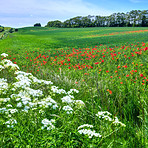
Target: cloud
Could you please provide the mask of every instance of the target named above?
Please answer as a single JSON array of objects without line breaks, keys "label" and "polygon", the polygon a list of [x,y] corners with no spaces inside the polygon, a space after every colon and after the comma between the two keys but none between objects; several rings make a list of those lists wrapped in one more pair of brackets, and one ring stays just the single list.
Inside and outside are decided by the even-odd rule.
[{"label": "cloud", "polygon": [[62,21],[63,21],[72,17],[78,16],[95,15],[110,15],[112,12],[108,10],[102,8],[91,3],[87,2],[86,2],[83,0],[27,0],[23,1],[17,0],[9,1],[11,0],[5,0],[1,2],[1,6],[2,6],[0,10],[0,19],[5,18],[9,21],[13,18],[17,19],[17,22],[15,23],[22,23],[23,18],[25,18],[25,22],[26,22],[28,17],[28,21],[32,22],[31,19],[34,20],[40,20],[44,19],[44,23],[46,19],[48,23],[49,20],[54,20],[58,19]]}]

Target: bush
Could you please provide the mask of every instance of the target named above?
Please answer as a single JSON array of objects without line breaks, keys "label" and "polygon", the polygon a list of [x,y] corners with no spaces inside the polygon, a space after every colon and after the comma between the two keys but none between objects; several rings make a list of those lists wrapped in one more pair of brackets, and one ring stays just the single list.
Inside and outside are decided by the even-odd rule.
[{"label": "bush", "polygon": [[40,23],[36,23],[35,25],[34,23],[34,27],[41,27],[41,24]]}]

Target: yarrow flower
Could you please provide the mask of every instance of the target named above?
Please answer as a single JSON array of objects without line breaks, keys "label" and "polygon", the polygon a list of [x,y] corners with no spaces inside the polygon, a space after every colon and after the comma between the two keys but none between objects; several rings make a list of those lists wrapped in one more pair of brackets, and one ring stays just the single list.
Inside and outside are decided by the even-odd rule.
[{"label": "yarrow flower", "polygon": [[67,111],[67,114],[72,114],[73,109],[69,106],[67,106],[69,105],[65,106],[64,105],[63,110]]},{"label": "yarrow flower", "polygon": [[113,124],[116,125],[120,125],[124,127],[126,127],[126,125],[119,121],[117,117],[115,117]]},{"label": "yarrow flower", "polygon": [[6,124],[8,128],[13,128],[16,123],[17,125],[17,121],[15,119],[11,119],[6,122],[4,123]]},{"label": "yarrow flower", "polygon": [[0,67],[0,71],[4,69],[5,69],[1,64]]},{"label": "yarrow flower", "polygon": [[62,98],[61,97],[62,102],[64,102],[68,103],[68,104],[73,102],[73,101],[70,96],[66,96]]},{"label": "yarrow flower", "polygon": [[6,57],[9,55],[5,53],[2,53],[1,56]]},{"label": "yarrow flower", "polygon": [[55,126],[52,124],[56,122],[55,121],[54,119],[48,120],[49,119],[44,119],[40,122],[43,124],[42,129],[48,128],[46,129],[49,130],[55,129]]},{"label": "yarrow flower", "polygon": [[112,118],[109,116],[113,115],[107,111],[100,111],[95,115],[98,116],[100,118],[104,118],[105,120],[112,121]]},{"label": "yarrow flower", "polygon": [[85,104],[82,100],[73,100],[73,102],[76,106],[78,108],[82,108],[86,105]]},{"label": "yarrow flower", "polygon": [[79,125],[78,129],[86,127],[93,128],[93,125],[85,124],[84,124],[80,126]]},{"label": "yarrow flower", "polygon": [[11,69],[19,69],[19,68],[17,64],[13,64],[13,62],[9,60],[5,59],[3,60],[1,61],[3,62],[1,62],[5,69],[6,68],[11,67]]},{"label": "yarrow flower", "polygon": [[100,134],[95,132],[95,130],[91,131],[93,130],[87,129],[82,129],[78,131],[80,134],[88,135],[90,139],[91,138],[94,136],[97,137],[101,137],[101,135]]}]

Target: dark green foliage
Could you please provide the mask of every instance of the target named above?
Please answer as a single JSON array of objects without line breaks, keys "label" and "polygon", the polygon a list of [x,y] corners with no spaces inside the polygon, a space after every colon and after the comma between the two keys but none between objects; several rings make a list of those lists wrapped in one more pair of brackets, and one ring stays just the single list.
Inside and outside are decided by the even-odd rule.
[{"label": "dark green foliage", "polygon": [[0,26],[0,32],[3,32],[4,31],[4,27]]},{"label": "dark green foliage", "polygon": [[34,27],[41,27],[41,24],[40,23],[36,23],[35,25],[34,23]]},{"label": "dark green foliage", "polygon": [[84,17],[82,16],[78,16],[67,20],[63,22],[59,21],[60,20],[53,21],[49,21],[46,27],[57,27],[72,28],[89,27],[136,27],[141,26],[145,27],[148,26],[148,10],[142,10],[144,11],[137,10],[133,10],[124,14],[126,13],[114,13],[109,16],[93,16],[89,15]]}]

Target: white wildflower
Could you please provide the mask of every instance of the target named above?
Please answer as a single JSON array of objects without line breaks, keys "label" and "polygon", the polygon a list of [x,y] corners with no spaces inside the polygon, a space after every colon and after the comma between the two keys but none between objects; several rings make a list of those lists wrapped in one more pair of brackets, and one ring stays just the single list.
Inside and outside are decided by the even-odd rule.
[{"label": "white wildflower", "polygon": [[22,71],[15,71],[14,75],[15,73],[17,75],[30,76],[31,75],[32,77],[32,74],[31,73],[27,73]]},{"label": "white wildflower", "polygon": [[93,131],[89,129],[82,129],[78,131],[80,134],[88,135],[90,139],[91,138],[94,136],[97,137],[101,137],[101,135],[100,134],[95,132],[95,130]]},{"label": "white wildflower", "polygon": [[49,101],[54,104],[56,104],[58,103],[49,96],[46,98],[47,103]]},{"label": "white wildflower", "polygon": [[49,119],[44,119],[40,122],[43,124],[42,129],[47,128],[47,130],[50,130],[55,128],[56,127],[52,124],[56,122],[55,121],[54,119],[48,120]]},{"label": "white wildflower", "polygon": [[8,102],[10,99],[11,98],[0,98],[0,102]]},{"label": "white wildflower", "polygon": [[5,108],[0,108],[0,113],[3,113],[7,111],[7,109]]},{"label": "white wildflower", "polygon": [[22,107],[22,103],[20,101],[18,104],[17,102],[17,107]]},{"label": "white wildflower", "polygon": [[66,105],[68,106],[64,106],[63,109],[63,110],[67,111],[67,114],[71,114],[73,110],[70,106]]},{"label": "white wildflower", "polygon": [[70,96],[66,96],[60,99],[63,101],[61,102],[72,103],[73,101]]},{"label": "white wildflower", "polygon": [[51,86],[51,90],[55,93],[62,94],[66,94],[66,91],[63,89],[57,89],[59,88],[55,86]]},{"label": "white wildflower", "polygon": [[13,128],[15,123],[16,125],[17,123],[18,122],[14,119],[11,119],[6,122],[4,123],[6,124],[8,128]]},{"label": "white wildflower", "polygon": [[115,125],[120,125],[124,127],[126,126],[126,125],[119,121],[117,117],[115,117],[115,119],[113,123]]},{"label": "white wildflower", "polygon": [[69,95],[74,93],[72,92],[79,93],[79,91],[75,89],[69,89],[71,90],[66,93]]},{"label": "white wildflower", "polygon": [[24,105],[26,105],[28,103],[30,103],[28,102],[32,100],[31,99],[27,97],[23,96],[25,97],[21,97],[21,100]]},{"label": "white wildflower", "polygon": [[43,92],[40,90],[35,90],[31,88],[27,87],[26,86],[25,90],[28,94],[33,96],[34,97],[38,97],[43,95]]},{"label": "white wildflower", "polygon": [[31,108],[29,106],[25,106],[24,109],[24,111],[27,111]]},{"label": "white wildflower", "polygon": [[16,98],[16,101],[18,101],[22,98]]},{"label": "white wildflower", "polygon": [[47,85],[52,84],[53,84],[53,82],[44,80],[42,80],[40,81]]},{"label": "white wildflower", "polygon": [[16,109],[8,109],[8,112],[9,110],[11,114],[18,112],[18,110]]},{"label": "white wildflower", "polygon": [[77,128],[79,129],[85,127],[93,128],[93,125],[85,124],[82,125]]},{"label": "white wildflower", "polygon": [[17,64],[13,64],[13,62],[9,60],[5,59],[3,60],[1,61],[3,62],[1,62],[5,68],[11,67],[12,69],[16,69],[14,68],[19,69],[18,65]]},{"label": "white wildflower", "polygon": [[102,118],[109,121],[110,121],[114,120],[109,116],[113,115],[107,111],[100,111],[95,115],[98,116],[100,118]]},{"label": "white wildflower", "polygon": [[37,105],[37,103],[35,103],[29,102],[28,104],[31,108]]},{"label": "white wildflower", "polygon": [[79,108],[81,108],[85,106],[85,103],[81,100],[74,100],[73,103]]},{"label": "white wildflower", "polygon": [[12,107],[12,105],[10,104],[8,104],[7,107]]},{"label": "white wildflower", "polygon": [[1,64],[0,67],[0,71],[3,69],[5,69]]},{"label": "white wildflower", "polygon": [[5,53],[2,53],[1,56],[6,57],[9,55]]},{"label": "white wildflower", "polygon": [[4,82],[0,82],[0,93],[2,94],[6,94],[6,93],[8,89],[8,83]]},{"label": "white wildflower", "polygon": [[7,82],[7,80],[8,79],[0,78],[0,83]]},{"label": "white wildflower", "polygon": [[53,104],[53,109],[59,108],[58,107],[58,105],[56,103],[54,106]]}]

